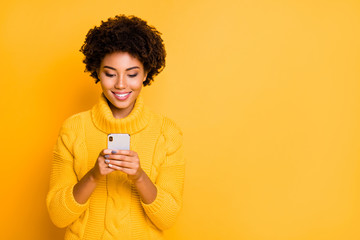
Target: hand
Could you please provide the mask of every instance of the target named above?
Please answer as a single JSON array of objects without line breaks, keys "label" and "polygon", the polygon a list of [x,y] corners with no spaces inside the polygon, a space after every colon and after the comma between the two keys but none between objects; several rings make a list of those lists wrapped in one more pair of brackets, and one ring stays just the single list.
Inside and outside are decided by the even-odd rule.
[{"label": "hand", "polygon": [[99,180],[108,174],[114,171],[114,169],[109,167],[107,163],[105,163],[106,158],[104,157],[110,155],[112,151],[113,150],[107,149],[103,149],[99,154],[96,162],[92,170],[91,170],[93,178],[98,181]]},{"label": "hand", "polygon": [[138,156],[136,152],[129,150],[112,150],[111,154],[108,154],[103,157],[107,158],[104,161],[108,166],[109,169],[114,170],[118,170],[123,172],[127,174],[130,180],[132,180],[135,182],[141,180],[142,177],[145,172],[142,169],[140,165],[140,161]]}]

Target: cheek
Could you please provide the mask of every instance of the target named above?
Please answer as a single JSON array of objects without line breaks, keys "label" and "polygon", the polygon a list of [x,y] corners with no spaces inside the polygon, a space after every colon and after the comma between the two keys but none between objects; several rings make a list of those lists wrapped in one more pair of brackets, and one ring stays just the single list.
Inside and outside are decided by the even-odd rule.
[{"label": "cheek", "polygon": [[129,81],[129,84],[130,88],[134,89],[132,90],[137,90],[141,89],[143,81],[142,83],[142,79],[137,79],[133,81]]},{"label": "cheek", "polygon": [[109,81],[100,80],[101,85],[102,89],[107,89],[111,88],[113,84],[111,83],[113,82]]}]

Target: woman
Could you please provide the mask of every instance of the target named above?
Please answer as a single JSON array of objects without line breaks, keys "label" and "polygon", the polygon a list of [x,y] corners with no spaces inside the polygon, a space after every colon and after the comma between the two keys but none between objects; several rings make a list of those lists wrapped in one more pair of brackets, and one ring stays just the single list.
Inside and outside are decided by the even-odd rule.
[{"label": "woman", "polygon": [[[54,149],[54,156],[47,202],[49,214],[55,225],[59,227],[67,227],[64,239],[163,239],[162,231],[172,226],[181,208],[185,166],[182,145],[182,132],[173,121],[159,114],[152,113],[144,104],[141,92],[142,86],[150,85],[156,75],[161,72],[165,65],[165,49],[159,32],[138,17],[119,15],[90,30],[80,51],[85,55],[86,71],[90,72],[96,83],[100,81],[102,92],[99,102],[90,110],[73,115],[64,122]],[[130,135],[130,150],[117,150],[107,149],[107,136],[111,133],[125,133]]]}]

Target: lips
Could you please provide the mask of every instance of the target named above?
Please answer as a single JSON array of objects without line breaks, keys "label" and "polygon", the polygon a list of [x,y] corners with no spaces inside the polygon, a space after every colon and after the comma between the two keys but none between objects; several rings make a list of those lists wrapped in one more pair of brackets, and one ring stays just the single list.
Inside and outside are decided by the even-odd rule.
[{"label": "lips", "polygon": [[120,97],[124,97],[128,95],[129,94],[131,93],[130,92],[122,94],[113,93]]},{"label": "lips", "polygon": [[121,100],[125,100],[129,97],[132,92],[112,92],[114,95],[116,99]]}]

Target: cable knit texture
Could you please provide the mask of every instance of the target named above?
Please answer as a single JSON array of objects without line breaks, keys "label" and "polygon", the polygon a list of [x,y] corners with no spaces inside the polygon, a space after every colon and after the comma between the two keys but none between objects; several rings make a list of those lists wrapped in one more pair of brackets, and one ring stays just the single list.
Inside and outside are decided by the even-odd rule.
[{"label": "cable knit texture", "polygon": [[[55,147],[50,182],[50,187],[46,201],[49,214],[51,219],[55,225],[62,228],[66,227],[65,239],[163,239],[163,230],[170,228],[174,224],[182,205],[182,199],[185,169],[182,141],[182,133],[178,126],[171,120],[159,114],[153,113],[144,106],[142,95],[139,95],[132,111],[126,118],[120,119],[114,118],[104,95],[102,94],[98,103],[90,110],[76,114],[66,119],[62,126]],[[152,203],[148,204],[143,203],[134,185],[128,178],[126,174],[119,171],[111,172],[100,182],[87,202],[82,205],[75,201],[73,194],[73,187],[94,165],[101,150],[107,148],[107,136],[111,133],[129,133],[131,138],[130,149],[138,153],[142,169],[146,172],[157,188],[157,197]]]}]

